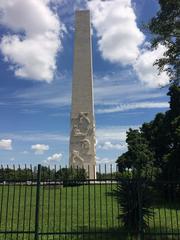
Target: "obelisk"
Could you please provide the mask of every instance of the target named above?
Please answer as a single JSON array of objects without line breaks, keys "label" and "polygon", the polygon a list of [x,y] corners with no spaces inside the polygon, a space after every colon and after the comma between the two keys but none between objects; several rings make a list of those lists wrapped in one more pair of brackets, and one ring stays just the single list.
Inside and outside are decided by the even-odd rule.
[{"label": "obelisk", "polygon": [[96,171],[95,164],[96,166],[95,153],[95,125],[94,114],[93,91],[92,61],[92,50],[91,35],[90,14],[90,10],[81,10],[75,12],[75,33],[74,52],[73,73],[72,96],[71,123],[70,146],[70,166],[77,168],[82,168],[86,169],[87,174],[90,179],[94,179],[96,176]]}]

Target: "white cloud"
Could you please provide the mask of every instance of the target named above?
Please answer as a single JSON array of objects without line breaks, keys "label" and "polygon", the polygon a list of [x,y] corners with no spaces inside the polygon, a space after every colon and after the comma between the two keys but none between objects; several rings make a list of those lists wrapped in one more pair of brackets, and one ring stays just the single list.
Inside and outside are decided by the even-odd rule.
[{"label": "white cloud", "polygon": [[143,42],[145,37],[144,36],[137,26],[136,21],[136,17],[133,9],[131,4],[131,0],[119,0],[107,1],[96,0],[88,2],[88,6],[92,12],[92,22],[97,32],[99,49],[101,53],[103,58],[115,63],[120,63],[124,65],[131,64],[135,61],[139,54],[139,47]]},{"label": "white cloud", "polygon": [[[10,133],[3,133],[3,135],[5,134],[6,136],[6,137],[14,139],[18,141],[27,142],[43,141],[45,139],[49,142],[67,142],[69,141],[69,137],[68,136],[56,133],[47,133],[32,131],[26,131],[22,132]],[[1,134],[0,132],[0,137],[2,137]]]},{"label": "white cloud", "polygon": [[107,141],[113,142],[116,141],[119,143],[120,141],[123,145],[123,141],[124,143],[126,139],[126,131],[130,128],[136,129],[140,127],[136,125],[129,125],[127,126],[106,126],[102,128],[97,128],[96,131],[96,135],[98,142],[98,144],[101,144]]},{"label": "white cloud", "polygon": [[37,145],[32,145],[31,148],[34,152],[36,154],[44,154],[45,151],[49,150],[49,146],[44,144],[35,144]]},{"label": "white cloud", "polygon": [[[101,164],[99,165],[106,164],[115,164],[116,159],[103,158],[97,157],[96,158],[96,164]],[[106,170],[104,169],[102,169],[101,167],[101,171],[103,172]],[[97,170],[99,173],[99,169],[97,166]],[[109,170],[109,169],[105,169],[107,170]],[[106,171],[108,172],[110,171]]]},{"label": "white cloud", "polygon": [[126,129],[119,129],[115,127],[114,128],[108,127],[110,128],[106,127],[108,128],[104,128],[98,129],[97,127],[96,134],[98,142],[99,143],[106,141],[114,140],[125,141],[126,137]]},{"label": "white cloud", "polygon": [[166,85],[169,81],[168,75],[164,72],[159,75],[158,73],[157,66],[153,66],[154,62],[158,59],[162,57],[166,49],[164,46],[160,45],[154,50],[147,50],[146,47],[150,45],[147,41],[144,44],[145,36],[140,30],[137,26],[136,21],[136,16],[133,9],[132,5],[131,0],[118,0],[108,1],[94,0],[87,3],[92,12],[92,21],[93,25],[97,32],[98,40],[98,46],[100,51],[103,58],[110,61],[110,62],[117,63],[124,65],[130,64],[134,69],[140,81],[145,85],[149,87],[155,87],[162,86]]},{"label": "white cloud", "polygon": [[136,103],[131,103],[125,104],[121,104],[117,106],[109,108],[98,109],[96,112],[100,114],[105,113],[109,113],[122,112],[130,110],[139,109],[145,109],[162,108],[167,108],[169,107],[169,103],[167,102],[140,102]]},{"label": "white cloud", "polygon": [[[30,87],[27,89],[16,91],[17,92],[13,95],[10,96],[19,103],[22,110],[22,105],[26,107],[26,109],[32,107],[33,105],[33,108],[37,106],[42,106],[53,108],[59,107],[58,108],[59,111],[60,107],[66,106],[69,106],[71,101],[71,95],[70,91],[71,87],[70,75],[68,74],[56,74],[54,81],[50,84],[43,84]],[[36,107],[35,111],[39,111],[39,107],[37,109]],[[35,109],[30,109],[33,111]]]},{"label": "white cloud", "polygon": [[48,5],[49,1],[39,0],[30,0],[26,1],[22,0],[1,0],[0,5],[0,23],[16,33],[12,35],[4,35],[1,40],[0,45],[0,49],[4,57],[5,61],[9,62],[12,70],[13,70],[16,76],[33,79],[35,80],[51,82],[53,79],[54,73],[56,69],[56,58],[58,51],[62,50],[62,46],[61,41],[65,28],[58,18],[56,14],[52,11]]},{"label": "white cloud", "polygon": [[117,104],[126,103],[130,101],[132,102],[140,100],[144,101],[148,101],[149,99],[153,99],[160,98],[165,95],[165,91],[162,89],[150,89],[146,86],[144,86],[138,82],[131,82],[128,78],[126,82],[125,83],[122,79],[120,75],[118,80],[118,76],[107,76],[109,79],[109,81],[104,81],[100,76],[97,84],[95,79],[95,104],[104,105],[113,105]]},{"label": "white cloud", "polygon": [[162,58],[164,53],[167,49],[164,46],[160,45],[154,50],[148,50],[143,49],[137,60],[134,65],[134,68],[141,82],[142,82],[150,87],[154,87],[163,86],[169,83],[169,77],[166,72],[162,72],[161,74],[158,74],[158,70],[156,64],[155,66],[153,65],[156,60],[157,59]]},{"label": "white cloud", "polygon": [[10,139],[3,139],[1,140],[0,141],[0,149],[5,150],[12,150],[12,140]]},{"label": "white cloud", "polygon": [[[102,128],[97,128],[96,131],[96,136],[98,144],[97,145],[97,154],[101,154],[103,150],[109,150],[113,151],[118,150],[119,155],[127,150],[126,137],[126,132],[127,132],[129,128],[136,129],[137,129],[140,127],[136,125],[128,125],[126,126],[105,126]],[[107,151],[106,154],[107,156]]]},{"label": "white cloud", "polygon": [[109,141],[105,141],[103,144],[99,145],[98,146],[99,149],[108,150],[112,149],[116,149],[119,150],[124,148],[125,147],[123,143],[119,144],[115,144]]},{"label": "white cloud", "polygon": [[58,161],[62,159],[62,153],[56,153],[51,156],[47,158],[49,159],[46,160],[51,161]]},{"label": "white cloud", "polygon": [[57,162],[61,160],[63,155],[61,154],[63,153],[57,153],[53,154],[53,155],[48,157],[47,159],[42,162],[47,165],[51,165],[52,163]]},{"label": "white cloud", "polygon": [[25,150],[20,153],[24,154],[28,154],[29,152]]}]

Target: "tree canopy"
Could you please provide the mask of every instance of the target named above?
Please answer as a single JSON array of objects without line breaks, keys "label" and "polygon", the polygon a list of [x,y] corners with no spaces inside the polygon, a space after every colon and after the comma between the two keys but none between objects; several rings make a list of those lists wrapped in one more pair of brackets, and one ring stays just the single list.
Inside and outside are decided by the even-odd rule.
[{"label": "tree canopy", "polygon": [[159,44],[161,44],[166,47],[167,50],[162,58],[156,60],[155,64],[157,65],[160,71],[167,71],[170,77],[171,81],[171,83],[178,85],[180,84],[180,1],[178,0],[159,0],[160,9],[155,17],[153,17],[148,25],[148,28],[152,34],[152,48],[157,48]]},{"label": "tree canopy", "polygon": [[158,113],[155,117],[151,122],[142,124],[139,130],[135,130],[129,129],[126,140],[128,148],[127,152],[123,153],[117,160],[120,172],[124,172],[126,168],[139,169],[143,171],[147,168],[146,172],[153,169],[157,169],[161,174],[162,177],[166,179],[169,176],[176,179],[180,179],[180,86],[172,85],[169,89],[168,95],[170,96],[170,109],[164,113]]}]

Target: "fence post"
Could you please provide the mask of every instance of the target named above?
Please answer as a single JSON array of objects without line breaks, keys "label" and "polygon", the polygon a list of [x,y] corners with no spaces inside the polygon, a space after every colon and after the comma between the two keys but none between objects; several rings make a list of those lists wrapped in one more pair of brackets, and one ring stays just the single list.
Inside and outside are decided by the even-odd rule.
[{"label": "fence post", "polygon": [[38,164],[37,180],[36,189],[36,205],[35,212],[36,210],[35,215],[35,240],[38,240],[39,236],[39,211],[40,197],[40,193],[41,177],[41,166],[42,165]]},{"label": "fence post", "polygon": [[143,221],[142,216],[142,199],[141,192],[142,194],[141,189],[141,178],[142,177],[138,176],[137,189],[138,187],[138,198],[139,214],[139,234],[138,239],[141,240],[143,239],[143,234],[142,230],[143,232],[142,225],[142,219]]}]

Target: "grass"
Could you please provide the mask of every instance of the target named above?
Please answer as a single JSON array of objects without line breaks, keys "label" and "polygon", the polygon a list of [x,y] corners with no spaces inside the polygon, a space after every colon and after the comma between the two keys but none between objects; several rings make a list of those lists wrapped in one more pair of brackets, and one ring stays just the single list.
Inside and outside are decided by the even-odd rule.
[{"label": "grass", "polygon": [[[116,199],[110,194],[116,186],[115,184],[97,184],[95,185],[88,185],[71,187],[49,186],[42,186],[40,192],[39,223],[39,232],[45,233],[50,232],[99,232],[106,232],[110,230],[111,234],[104,234],[103,239],[121,239],[120,234],[124,240],[129,238],[122,234],[123,232],[122,222],[117,219],[120,212]],[[0,186],[0,231],[10,230],[17,231],[34,231],[35,227],[36,186]],[[178,233],[180,224],[180,210],[172,204],[167,206],[163,203],[159,206],[154,207],[154,217],[148,220],[149,222],[149,232],[170,233]],[[0,233],[0,239],[26,239],[34,239],[34,235],[20,234],[9,234],[5,235]],[[44,236],[44,235],[39,239],[81,239],[81,236],[73,235],[65,236],[54,235]],[[93,234],[87,234],[83,239],[102,239]],[[157,239],[159,238],[146,238],[149,239]],[[171,238],[170,239],[180,239],[180,238]],[[167,237],[159,239],[168,239]]]}]

